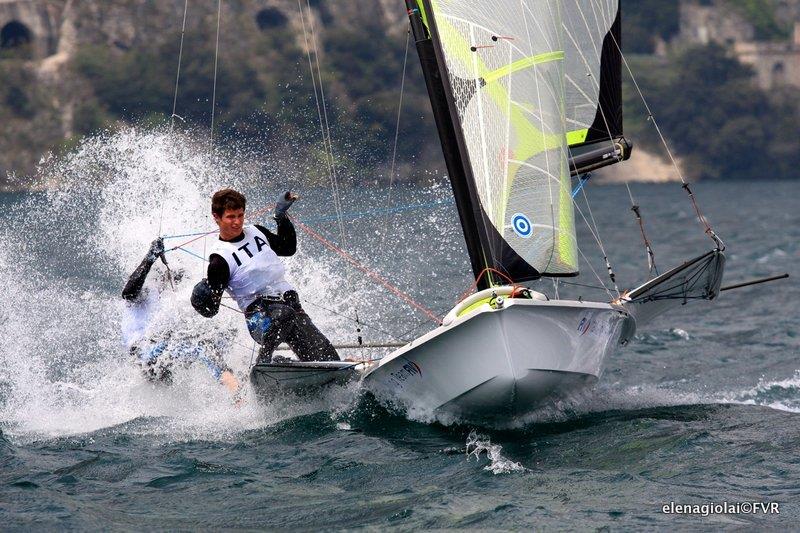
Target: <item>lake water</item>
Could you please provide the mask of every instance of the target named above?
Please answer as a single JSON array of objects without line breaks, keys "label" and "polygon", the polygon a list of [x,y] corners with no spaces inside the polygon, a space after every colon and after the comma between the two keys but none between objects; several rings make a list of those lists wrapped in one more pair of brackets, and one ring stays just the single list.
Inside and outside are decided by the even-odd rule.
[{"label": "lake water", "polygon": [[[340,228],[329,189],[302,190],[298,176],[305,171],[280,161],[255,162],[246,155],[214,158],[162,134],[129,132],[89,142],[69,156],[47,162],[44,173],[55,185],[49,193],[3,195],[0,252],[0,479],[0,521],[5,529],[320,529],[324,528],[617,529],[796,527],[800,508],[800,393],[799,330],[800,186],[797,182],[703,183],[693,186],[703,211],[727,245],[726,284],[788,271],[790,279],[723,293],[715,303],[689,305],[661,318],[608,360],[600,385],[583,399],[507,429],[413,420],[387,411],[351,386],[312,400],[282,399],[262,406],[249,397],[238,409],[202,367],[177,371],[173,387],[153,386],[144,380],[120,344],[120,289],[156,235],[183,235],[211,228],[207,198],[219,185],[233,184],[248,193],[251,212],[272,203],[279,190],[292,186],[303,196],[292,210],[296,217],[437,314],[445,314],[472,280],[448,186],[340,191],[344,223]],[[353,343],[358,336],[352,317],[357,310],[366,342],[409,340],[435,325],[301,230],[298,254],[287,261],[289,274],[316,323],[336,342]],[[662,271],[712,247],[679,184],[632,186]],[[593,214],[622,289],[647,279],[646,259],[625,187],[590,184],[587,188]],[[254,354],[239,314],[225,311],[209,322],[185,311],[191,286],[203,273],[204,238],[168,254],[171,267],[185,269],[189,280],[167,296],[188,327],[236,329],[238,336],[227,363],[245,373]],[[604,299],[605,267],[592,238],[579,216],[579,245],[593,265],[582,264],[581,286],[559,286],[560,296]],[[780,514],[674,515],[661,512],[669,503],[686,504],[778,502]],[[549,280],[533,286],[552,296],[555,289]],[[171,237],[168,247],[193,237]]]}]

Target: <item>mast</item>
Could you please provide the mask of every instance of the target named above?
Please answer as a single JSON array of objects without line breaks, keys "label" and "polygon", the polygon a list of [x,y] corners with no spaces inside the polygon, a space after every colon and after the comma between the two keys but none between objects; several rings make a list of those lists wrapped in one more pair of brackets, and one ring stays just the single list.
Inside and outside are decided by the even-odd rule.
[{"label": "mast", "polygon": [[[476,279],[488,266],[484,252],[484,245],[481,241],[481,232],[476,221],[476,213],[480,213],[480,207],[473,204],[469,188],[470,182],[467,178],[468,167],[463,163],[466,153],[461,142],[451,114],[451,104],[448,100],[449,93],[445,90],[446,75],[440,67],[433,41],[423,21],[421,9],[431,14],[427,0],[405,0],[412,31],[429,95],[451,185],[460,219],[473,272]],[[484,276],[478,282],[478,291],[487,288],[491,285],[491,276]],[[428,18],[429,24],[433,20]]]}]

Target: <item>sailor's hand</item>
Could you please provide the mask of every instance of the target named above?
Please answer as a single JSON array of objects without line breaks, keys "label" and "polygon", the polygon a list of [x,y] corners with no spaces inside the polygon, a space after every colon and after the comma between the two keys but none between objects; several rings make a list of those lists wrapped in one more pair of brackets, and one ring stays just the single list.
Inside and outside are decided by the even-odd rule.
[{"label": "sailor's hand", "polygon": [[220,376],[220,381],[232,395],[235,407],[239,408],[244,402],[242,395],[242,386],[240,382],[230,370],[225,370]]},{"label": "sailor's hand", "polygon": [[285,193],[280,196],[276,204],[275,211],[275,218],[278,219],[285,217],[288,210],[291,206],[299,197],[295,194],[290,191],[286,191]]},{"label": "sailor's hand", "polygon": [[240,384],[238,380],[235,376],[232,371],[228,370],[224,370],[220,375],[219,381],[233,394],[237,393],[240,387]]},{"label": "sailor's hand", "polygon": [[147,259],[151,262],[155,262],[159,257],[163,257],[165,250],[163,239],[160,237],[152,241],[150,248],[148,252]]}]

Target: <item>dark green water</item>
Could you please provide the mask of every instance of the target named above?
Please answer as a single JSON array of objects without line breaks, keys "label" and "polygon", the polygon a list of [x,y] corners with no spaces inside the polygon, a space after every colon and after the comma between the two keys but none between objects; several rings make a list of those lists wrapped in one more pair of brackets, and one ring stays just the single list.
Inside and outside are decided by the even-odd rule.
[{"label": "dark green water", "polygon": [[[4,196],[0,269],[6,286],[0,296],[0,521],[5,529],[321,529],[325,528],[472,529],[647,529],[794,528],[800,513],[800,366],[798,362],[800,219],[796,206],[800,185],[788,182],[698,184],[695,188],[705,214],[728,245],[726,283],[787,271],[791,279],[723,294],[715,304],[688,306],[659,320],[607,361],[604,378],[594,392],[514,430],[410,420],[386,411],[353,387],[311,400],[284,399],[265,406],[249,400],[239,409],[201,368],[185,369],[170,389],[145,383],[119,344],[120,305],[116,294],[158,230],[163,191],[168,192],[161,224],[164,235],[185,233],[208,226],[206,196],[220,183],[242,184],[256,208],[282,188],[279,163],[259,186],[248,179],[247,160],[220,164],[163,146],[164,138],[130,135],[91,144],[83,152],[48,169],[64,183],[54,194]],[[343,212],[358,213],[398,205],[445,202],[439,207],[405,211],[395,216],[346,217],[344,244],[336,222],[325,218],[335,212],[328,191],[303,191],[294,214],[436,312],[445,312],[470,282],[456,215],[446,188],[407,189],[355,191],[342,196]],[[434,326],[302,232],[299,255],[288,262],[290,273],[317,324],[338,342],[354,341],[353,322],[313,304],[347,315],[358,308],[367,341],[407,338]],[[679,185],[634,185],[661,270],[710,247]],[[623,287],[632,287],[646,277],[645,257],[624,187],[589,185],[589,195],[603,240]],[[778,502],[780,514],[670,515],[660,511],[664,504],[705,504],[726,502]],[[605,270],[585,225],[579,224],[579,243],[600,275]],[[253,347],[241,338],[228,360],[236,370],[246,370]],[[170,260],[198,279],[203,267],[192,256],[175,251]],[[561,286],[561,296],[605,297],[601,290]],[[241,330],[241,317],[232,313],[213,319]],[[175,310],[186,306],[185,287],[175,295]],[[587,264],[580,282],[599,284]],[[552,294],[552,284],[536,287]]]}]

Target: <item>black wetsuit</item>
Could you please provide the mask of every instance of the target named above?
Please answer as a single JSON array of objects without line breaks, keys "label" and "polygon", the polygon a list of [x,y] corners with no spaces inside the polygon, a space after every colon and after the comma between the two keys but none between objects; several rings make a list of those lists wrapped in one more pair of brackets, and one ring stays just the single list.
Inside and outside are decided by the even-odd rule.
[{"label": "black wetsuit", "polygon": [[[261,347],[259,351],[258,363],[268,363],[272,361],[273,350],[282,342],[286,342],[301,361],[339,361],[338,354],[328,339],[322,334],[302,308],[296,291],[291,290],[286,292],[280,297],[259,297],[249,305],[245,311],[248,329],[252,337]],[[282,217],[277,220],[277,235],[259,224],[254,227],[265,235],[270,248],[279,256],[285,257],[293,255],[296,251],[296,233],[293,225],[287,217]],[[212,253],[209,258],[208,281],[217,298],[217,305],[230,280],[230,268],[226,260],[218,254]],[[238,242],[244,239],[244,233],[238,237],[225,242]]]}]

